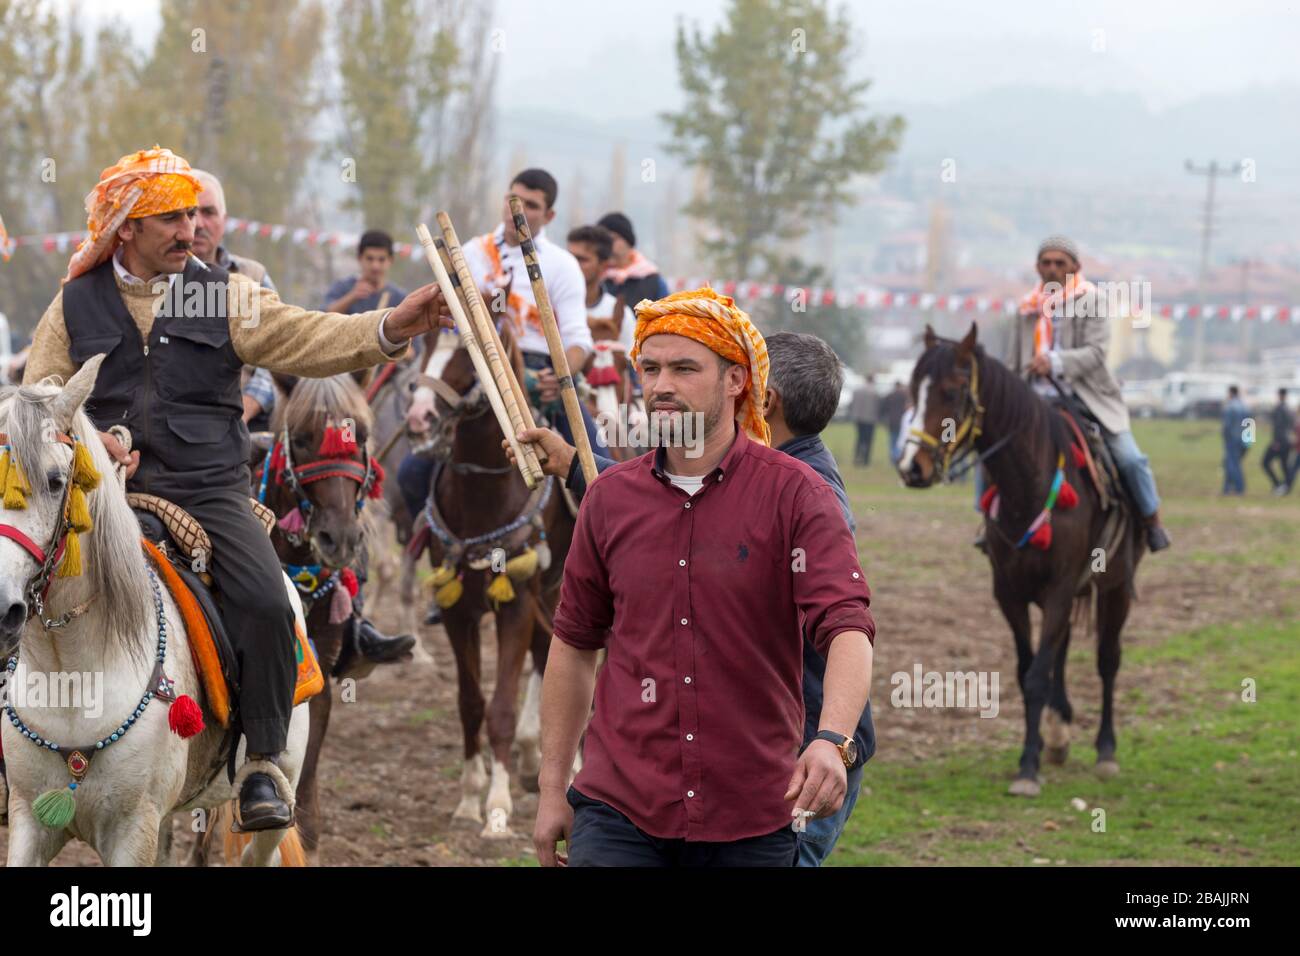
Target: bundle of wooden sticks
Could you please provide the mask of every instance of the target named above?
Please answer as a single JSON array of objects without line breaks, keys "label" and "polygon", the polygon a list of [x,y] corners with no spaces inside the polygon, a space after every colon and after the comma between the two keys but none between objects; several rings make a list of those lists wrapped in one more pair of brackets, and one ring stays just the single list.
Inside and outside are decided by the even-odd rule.
[{"label": "bundle of wooden sticks", "polygon": [[[435,239],[423,222],[416,231],[443,296],[448,303],[462,343],[468,351],[480,384],[486,394],[527,486],[532,489],[544,476],[536,446],[516,441],[517,432],[536,427],[527,397],[506,357],[495,323],[484,302],[466,262],[457,234],[446,212],[439,212],[436,217],[442,235]],[[519,201],[512,196],[511,207],[555,373],[559,381],[566,414],[586,479],[594,481],[596,470],[566,356],[541,274],[534,245]]]}]

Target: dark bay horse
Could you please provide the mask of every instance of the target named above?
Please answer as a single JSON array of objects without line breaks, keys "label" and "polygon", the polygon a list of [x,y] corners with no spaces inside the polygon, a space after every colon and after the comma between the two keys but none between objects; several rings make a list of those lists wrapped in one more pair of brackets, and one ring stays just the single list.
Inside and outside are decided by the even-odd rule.
[{"label": "dark bay horse", "polygon": [[[980,459],[996,488],[997,507],[984,510],[995,597],[1012,630],[1018,658],[1018,677],[1024,701],[1026,728],[1018,775],[1009,792],[1030,797],[1040,793],[1039,761],[1045,743],[1048,763],[1066,762],[1072,711],[1066,692],[1065,673],[1074,603],[1096,596],[1097,665],[1102,684],[1102,713],[1096,741],[1098,776],[1111,777],[1118,773],[1113,715],[1114,688],[1121,657],[1121,634],[1133,599],[1136,568],[1145,549],[1140,521],[1134,520],[1125,495],[1108,511],[1076,447],[1075,434],[1059,410],[1039,396],[1028,384],[985,353],[974,326],[961,342],[939,339],[927,325],[924,352],[915,366],[910,389],[914,412],[913,431],[898,467],[905,485],[922,489],[951,474],[957,461]],[[1029,603],[1043,610],[1038,650],[1032,644]],[[1036,522],[1050,530],[1031,534]]]},{"label": "dark bay horse", "polygon": [[[465,741],[461,799],[452,819],[482,823],[482,790],[487,786],[487,819],[480,835],[491,839],[511,835],[510,759],[514,744],[519,748],[518,774],[525,789],[535,790],[540,762],[540,691],[563,568],[575,524],[558,480],[547,479],[531,493],[502,448],[503,434],[476,377],[468,351],[459,346],[452,352],[436,353],[421,390],[417,390],[416,407],[432,407],[434,438],[432,454],[439,463],[431,480],[430,505],[417,521],[416,549],[428,543],[443,623],[457,663],[459,712]],[[491,703],[486,705],[481,686],[480,623],[485,613],[494,613],[497,642],[497,670]],[[506,352],[522,382],[522,361],[507,322],[500,331]],[[525,657],[531,650],[533,669],[521,714],[516,711]],[[481,750],[480,736],[485,715],[490,752],[490,783]]]},{"label": "dark bay horse", "polygon": [[[323,379],[277,379],[277,384],[288,391],[276,403],[271,432],[257,435],[252,494],[261,496],[281,521],[273,531],[272,540],[286,571],[298,586],[306,617],[306,627],[327,680],[326,688],[309,701],[310,729],[307,753],[296,794],[296,819],[310,860],[316,861],[321,825],[317,778],[318,764],[329,721],[334,689],[328,679],[339,659],[346,621],[337,620],[345,603],[336,591],[351,582],[342,570],[355,565],[386,515],[383,501],[371,498],[372,489],[383,490],[367,444],[373,426],[364,394],[351,376],[345,374]],[[323,459],[320,454],[327,427],[345,428],[357,450]],[[281,444],[280,454],[271,454],[272,467],[263,489],[260,472],[275,444]],[[284,519],[296,511],[302,518],[302,530],[288,530]],[[288,440],[287,458],[282,445]]]}]

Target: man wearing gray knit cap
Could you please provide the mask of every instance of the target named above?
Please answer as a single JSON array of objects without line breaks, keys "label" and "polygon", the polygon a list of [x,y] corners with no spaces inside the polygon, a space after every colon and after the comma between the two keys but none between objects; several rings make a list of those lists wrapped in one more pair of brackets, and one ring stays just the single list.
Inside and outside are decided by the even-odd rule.
[{"label": "man wearing gray knit cap", "polygon": [[1148,547],[1154,552],[1168,547],[1172,542],[1159,517],[1159,497],[1149,460],[1141,451],[1132,435],[1128,411],[1118,384],[1106,364],[1111,331],[1108,312],[1094,285],[1083,277],[1077,245],[1065,236],[1050,236],[1039,245],[1036,267],[1041,282],[1022,299],[1013,329],[1010,363],[1014,370],[1028,374],[1041,394],[1055,395],[1057,385],[1068,394],[1073,394],[1102,426],[1105,440],[1125,485],[1145,521]]}]

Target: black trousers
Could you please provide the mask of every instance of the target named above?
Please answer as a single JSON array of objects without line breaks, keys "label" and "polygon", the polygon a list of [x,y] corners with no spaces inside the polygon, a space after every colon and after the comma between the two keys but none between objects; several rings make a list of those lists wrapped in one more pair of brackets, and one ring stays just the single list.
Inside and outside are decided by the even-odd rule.
[{"label": "black trousers", "polygon": [[797,863],[798,835],[790,824],[772,833],[730,842],[688,842],[683,839],[667,839],[654,837],[637,828],[626,816],[603,802],[587,797],[571,786],[566,796],[574,811],[574,820],[568,843],[568,866],[573,867],[791,867]]},{"label": "black trousers", "polygon": [[[1268,476],[1274,487],[1288,485],[1291,477],[1289,461],[1291,448],[1285,444],[1271,443],[1267,449],[1261,461],[1261,466]],[[1275,474],[1273,466],[1274,462],[1279,462],[1281,469],[1281,476]]]},{"label": "black trousers", "polygon": [[855,451],[855,463],[866,467],[870,462],[875,426],[875,422],[856,422],[857,437]]},{"label": "black trousers", "polygon": [[220,595],[223,619],[237,659],[240,687],[239,706],[249,753],[272,754],[285,750],[297,672],[294,641],[292,605],[284,587],[282,566],[262,523],[252,513],[247,492],[242,489],[203,489],[183,495],[169,494],[169,498],[194,515],[207,532],[214,548],[208,566]]}]

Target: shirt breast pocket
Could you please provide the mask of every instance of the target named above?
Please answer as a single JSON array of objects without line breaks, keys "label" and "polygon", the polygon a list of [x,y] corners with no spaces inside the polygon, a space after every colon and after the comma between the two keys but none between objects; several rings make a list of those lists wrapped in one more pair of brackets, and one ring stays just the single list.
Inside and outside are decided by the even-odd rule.
[{"label": "shirt breast pocket", "polygon": [[160,393],[165,400],[201,404],[211,404],[228,390],[232,382],[237,386],[240,364],[234,356],[228,325],[222,320],[188,319],[183,321],[173,321],[159,337],[156,368]]}]

